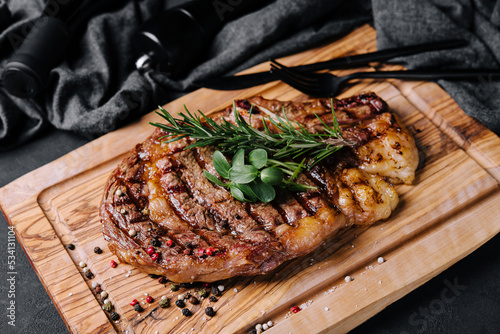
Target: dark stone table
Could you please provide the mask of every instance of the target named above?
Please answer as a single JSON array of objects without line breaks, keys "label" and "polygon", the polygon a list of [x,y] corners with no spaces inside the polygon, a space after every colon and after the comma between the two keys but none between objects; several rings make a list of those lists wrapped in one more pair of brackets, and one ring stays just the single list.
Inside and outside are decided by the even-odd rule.
[{"label": "dark stone table", "polygon": [[[488,333],[495,334],[500,333],[500,235],[498,235],[475,252],[392,305],[351,332],[356,334],[367,333]],[[15,288],[16,314],[15,327],[10,326],[7,314],[9,286],[7,279],[7,254],[8,226],[3,216],[0,216],[0,227],[3,232],[0,238],[2,267],[0,275],[0,301],[1,308],[0,333],[16,333],[56,334],[69,332],[20,247],[16,243],[16,260],[17,280]],[[0,153],[0,187],[88,142],[88,140],[63,131],[49,130],[32,141],[14,150]],[[444,299],[443,294],[444,289],[454,291],[453,295],[448,294]]]}]

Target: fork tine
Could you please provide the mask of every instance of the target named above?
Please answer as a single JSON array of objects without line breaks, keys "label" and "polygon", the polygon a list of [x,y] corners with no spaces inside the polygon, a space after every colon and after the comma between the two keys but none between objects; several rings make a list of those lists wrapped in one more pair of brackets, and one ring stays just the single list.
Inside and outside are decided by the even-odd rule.
[{"label": "fork tine", "polygon": [[280,69],[288,74],[297,78],[299,78],[304,81],[312,82],[316,82],[316,79],[307,74],[303,74],[296,70],[293,70],[286,66],[280,63],[274,59],[271,59],[271,67],[276,66],[280,68]]},{"label": "fork tine", "polygon": [[283,78],[285,78],[289,80],[300,84],[305,86],[309,86],[310,83],[294,76],[295,75],[291,74],[284,70],[279,68],[272,65],[271,66],[271,72],[275,73],[279,75]]},{"label": "fork tine", "polygon": [[271,69],[271,73],[276,74],[279,78],[280,80],[289,85],[295,88],[300,90],[309,89],[310,87],[308,84],[301,81],[295,78],[290,76],[286,73],[280,69],[276,67],[272,67]]},{"label": "fork tine", "polygon": [[318,95],[318,93],[317,88],[314,87],[308,84],[306,84],[302,83],[297,80],[286,75],[283,71],[276,67],[275,67],[271,69],[271,73],[272,73],[276,74],[281,81],[298,90],[306,94],[313,96]]}]

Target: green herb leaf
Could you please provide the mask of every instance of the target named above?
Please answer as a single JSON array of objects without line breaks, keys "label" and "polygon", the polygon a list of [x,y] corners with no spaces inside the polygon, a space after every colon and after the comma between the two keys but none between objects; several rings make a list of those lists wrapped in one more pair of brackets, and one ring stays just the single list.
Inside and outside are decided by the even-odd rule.
[{"label": "green herb leaf", "polygon": [[264,183],[260,178],[256,178],[253,182],[249,184],[249,185],[259,200],[265,203],[267,203],[271,201],[275,198],[276,194],[275,189],[269,184]]},{"label": "green herb leaf", "polygon": [[229,178],[229,170],[231,167],[228,162],[224,155],[219,151],[215,151],[213,155],[213,163],[214,167],[220,176],[224,178]]},{"label": "green herb leaf", "polygon": [[258,170],[254,166],[248,165],[243,165],[241,166],[235,166],[230,168],[229,173],[229,179],[233,182],[244,184],[246,184],[252,182],[258,175]]},{"label": "green herb leaf", "polygon": [[210,181],[220,186],[225,187],[227,186],[227,184],[221,181],[214,175],[205,170],[203,170],[203,172],[206,178]]},{"label": "green herb leaf", "polygon": [[233,197],[238,200],[243,202],[247,202],[248,201],[245,197],[243,192],[236,186],[232,183],[231,184],[229,187],[230,187],[230,191]]},{"label": "green herb leaf", "polygon": [[249,160],[249,161],[255,168],[260,169],[266,165],[267,161],[267,151],[263,149],[255,149],[250,152],[248,156]]},{"label": "green herb leaf", "polygon": [[306,191],[310,189],[312,190],[316,190],[317,188],[313,186],[310,186],[296,183],[292,182],[286,182],[284,183],[287,189],[294,192],[301,192]]},{"label": "green herb leaf", "polygon": [[239,166],[244,165],[245,154],[245,150],[243,149],[239,149],[235,154],[232,159],[232,166]]},{"label": "green herb leaf", "polygon": [[272,185],[276,185],[280,184],[283,180],[284,174],[282,170],[278,168],[274,167],[269,167],[262,170],[261,173],[260,177],[263,182]]},{"label": "green herb leaf", "polygon": [[257,201],[257,197],[250,186],[247,184],[245,184],[231,183],[231,186],[234,187],[238,188],[244,195],[246,200],[247,200],[250,202],[255,202]]}]

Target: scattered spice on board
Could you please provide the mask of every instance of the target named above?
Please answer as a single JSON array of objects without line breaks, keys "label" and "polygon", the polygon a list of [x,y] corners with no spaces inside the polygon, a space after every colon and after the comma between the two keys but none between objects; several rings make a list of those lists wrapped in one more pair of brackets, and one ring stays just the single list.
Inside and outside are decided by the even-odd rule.
[{"label": "scattered spice on board", "polygon": [[111,312],[110,314],[110,318],[115,321],[118,320],[119,320],[120,317],[118,313],[114,312]]},{"label": "scattered spice on board", "polygon": [[138,303],[137,299],[135,299],[129,304],[132,306],[134,306],[138,304]]},{"label": "scattered spice on board", "polygon": [[70,243],[71,244],[68,244],[67,248],[70,250],[74,250],[75,248],[74,244]]},{"label": "scattered spice on board", "polygon": [[153,297],[149,296],[146,297],[146,302],[151,304],[151,302],[152,304],[154,300]]},{"label": "scattered spice on board", "polygon": [[185,308],[182,310],[182,314],[187,317],[187,316],[191,316],[192,314],[192,313],[189,309]]},{"label": "scattered spice on board", "polygon": [[142,312],[143,310],[142,306],[138,303],[134,305],[134,310],[137,312]]},{"label": "scattered spice on board", "polygon": [[171,284],[170,287],[171,291],[172,291],[174,292],[179,290],[179,286],[175,284]]},{"label": "scattered spice on board", "polygon": [[206,307],[205,309],[205,313],[206,315],[211,317],[215,316],[216,313],[212,307]]},{"label": "scattered spice on board", "polygon": [[[167,298],[163,298],[163,296],[159,303],[159,306],[162,308],[168,308],[170,305],[170,300]],[[164,297],[166,297],[165,295]]]},{"label": "scattered spice on board", "polygon": [[112,268],[116,268],[118,264],[117,263],[116,261],[112,260],[110,261],[110,265]]},{"label": "scattered spice on board", "polygon": [[98,254],[102,254],[103,251],[102,250],[99,246],[96,246],[94,249],[94,253]]},{"label": "scattered spice on board", "polygon": [[93,273],[89,270],[85,272],[85,274],[86,278],[90,279],[94,278],[94,277]]},{"label": "scattered spice on board", "polygon": [[298,306],[293,306],[291,309],[291,310],[293,313],[297,313],[302,309]]},{"label": "scattered spice on board", "polygon": [[183,300],[178,299],[175,303],[177,307],[181,308],[185,306],[185,304]]},{"label": "scattered spice on board", "polygon": [[210,296],[209,299],[210,302],[216,302],[219,300],[214,296]]}]

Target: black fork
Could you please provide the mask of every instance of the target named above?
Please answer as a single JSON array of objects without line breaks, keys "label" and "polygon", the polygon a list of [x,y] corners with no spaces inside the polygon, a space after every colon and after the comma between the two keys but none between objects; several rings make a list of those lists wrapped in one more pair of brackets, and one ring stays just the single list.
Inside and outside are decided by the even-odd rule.
[{"label": "black fork", "polygon": [[294,88],[312,97],[332,97],[337,95],[344,86],[350,81],[356,79],[387,79],[387,78],[408,80],[425,81],[431,81],[440,79],[455,80],[478,80],[485,77],[491,80],[500,78],[500,70],[496,69],[469,69],[429,70],[378,71],[372,72],[357,72],[345,76],[339,77],[329,73],[323,73],[305,72],[292,69],[281,64],[275,60],[271,60],[271,72],[279,77],[280,80]]}]

